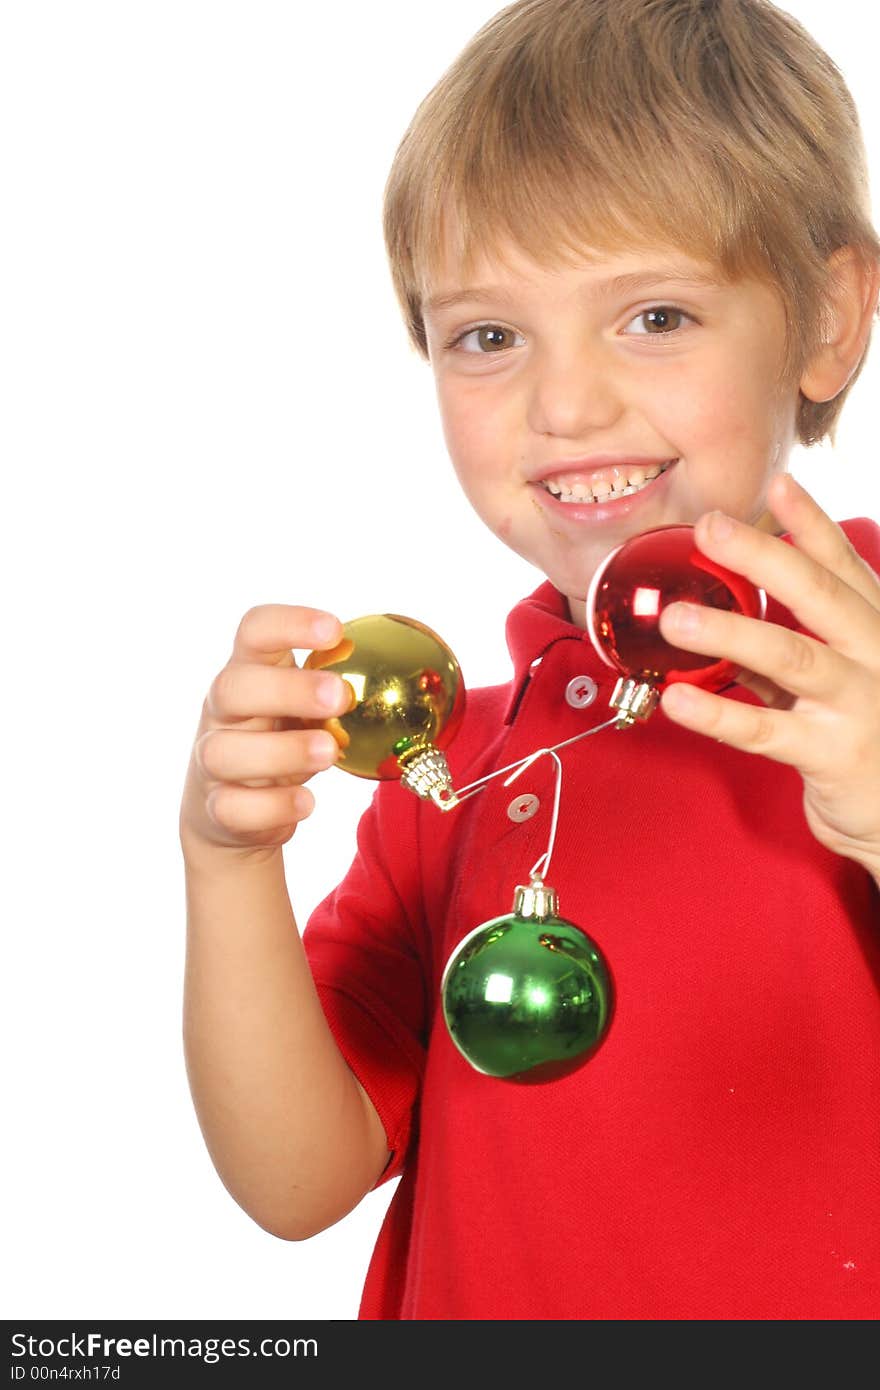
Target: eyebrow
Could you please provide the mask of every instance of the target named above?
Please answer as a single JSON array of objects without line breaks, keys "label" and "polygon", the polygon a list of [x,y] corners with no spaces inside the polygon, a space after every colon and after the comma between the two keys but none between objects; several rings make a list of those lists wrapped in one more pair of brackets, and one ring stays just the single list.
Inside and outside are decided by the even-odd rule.
[{"label": "eyebrow", "polygon": [[[652,283],[672,281],[681,286],[699,289],[722,288],[725,282],[720,273],[705,273],[692,269],[673,266],[659,266],[649,270],[622,274],[597,283],[591,291],[594,298],[604,298],[626,293]],[[433,297],[425,302],[424,311],[433,312],[453,307],[464,302],[483,302],[504,300],[510,297],[508,292],[503,286],[479,286],[465,288]]]}]

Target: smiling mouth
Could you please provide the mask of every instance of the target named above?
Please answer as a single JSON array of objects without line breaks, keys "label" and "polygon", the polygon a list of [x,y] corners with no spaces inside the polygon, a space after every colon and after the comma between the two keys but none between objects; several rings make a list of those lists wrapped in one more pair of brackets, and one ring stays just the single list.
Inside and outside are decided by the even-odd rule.
[{"label": "smiling mouth", "polygon": [[592,484],[580,482],[572,483],[563,478],[548,478],[541,481],[540,485],[559,501],[565,504],[579,504],[605,502],[632,495],[642,490],[676,463],[679,459],[672,459],[648,469],[639,468],[614,470],[620,475],[611,481],[601,480]]}]

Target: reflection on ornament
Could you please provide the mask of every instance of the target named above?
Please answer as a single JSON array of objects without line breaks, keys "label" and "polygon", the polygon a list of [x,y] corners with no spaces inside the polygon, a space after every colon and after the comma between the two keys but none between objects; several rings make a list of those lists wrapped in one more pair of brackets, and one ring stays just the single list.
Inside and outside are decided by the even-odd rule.
[{"label": "reflection on ornament", "polygon": [[453,1043],[476,1070],[488,1076],[523,1083],[545,1082],[563,1077],[578,1069],[593,1055],[605,1037],[613,1010],[614,994],[610,971],[598,947],[579,927],[559,917],[557,893],[536,876],[529,885],[516,888],[513,912],[486,922],[469,933],[452,954],[446,966],[441,985],[443,1015]]},{"label": "reflection on ornament", "polygon": [[326,669],[338,673],[351,689],[351,704],[346,714],[323,721],[302,721],[309,727],[323,727],[333,734],[341,751],[337,766],[357,776],[379,780],[399,778],[414,792],[445,810],[457,804],[444,751],[458,730],[465,708],[465,688],[459,665],[452,652],[432,629],[413,619],[393,614],[363,616],[344,624],[342,641],[333,650],[312,652],[303,664],[310,669]]},{"label": "reflection on ornament", "polygon": [[736,678],[741,668],[731,662],[683,650],[667,642],[659,632],[659,615],[668,604],[680,600],[763,619],[766,612],[766,595],[745,577],[717,564],[697,549],[692,525],[671,525],[638,534],[612,550],[594,574],[586,599],[587,633],[600,658],[621,674],[609,703],[619,711],[618,728],[648,719],[656,708],[663,689],[674,681],[692,684],[716,693]]}]

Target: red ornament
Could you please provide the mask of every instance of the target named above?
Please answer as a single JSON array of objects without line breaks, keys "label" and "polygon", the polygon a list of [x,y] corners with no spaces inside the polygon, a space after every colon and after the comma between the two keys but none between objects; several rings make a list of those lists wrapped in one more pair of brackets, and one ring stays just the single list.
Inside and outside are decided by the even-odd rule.
[{"label": "red ornament", "polygon": [[685,682],[716,693],[734,680],[741,668],[734,663],[681,649],[664,640],[659,629],[659,615],[670,602],[685,601],[763,619],[766,612],[766,594],[741,575],[709,559],[696,546],[692,525],[669,525],[636,535],[611,551],[594,574],[586,599],[587,633],[600,658],[621,675],[609,703],[621,711],[619,723],[623,727],[648,718],[657,705],[663,688],[674,682]]}]

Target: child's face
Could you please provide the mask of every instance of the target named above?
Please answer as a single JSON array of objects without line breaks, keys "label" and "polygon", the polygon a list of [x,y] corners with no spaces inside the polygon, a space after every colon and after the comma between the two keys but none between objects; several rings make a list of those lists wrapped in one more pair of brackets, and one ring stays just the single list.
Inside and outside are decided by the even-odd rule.
[{"label": "child's face", "polygon": [[[482,259],[465,285],[448,262],[431,285],[429,300],[469,291],[456,305],[425,305],[425,323],[446,442],[459,479],[475,510],[501,540],[539,568],[569,600],[573,620],[584,626],[584,596],[594,569],[610,549],[630,536],[659,525],[695,522],[704,511],[717,507],[765,529],[776,529],[764,499],[771,476],[784,469],[795,435],[798,383],[779,384],[784,344],[784,312],[777,292],[759,282],[691,283],[712,268],[677,250],[584,259],[574,269],[548,270],[513,250],[508,261]],[[637,491],[604,501],[600,495],[635,484]],[[614,285],[615,277],[637,275],[640,281]],[[652,472],[673,460],[671,466],[651,480]]]}]

